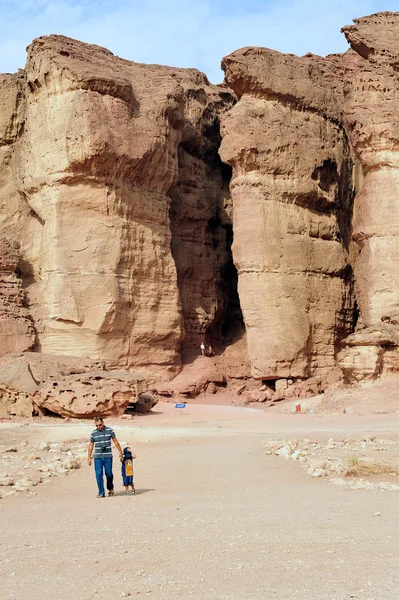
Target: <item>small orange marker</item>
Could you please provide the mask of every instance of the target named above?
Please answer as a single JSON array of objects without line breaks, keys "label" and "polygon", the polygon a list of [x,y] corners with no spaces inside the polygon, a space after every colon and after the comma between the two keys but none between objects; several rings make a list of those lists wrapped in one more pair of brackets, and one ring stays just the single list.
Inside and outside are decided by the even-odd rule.
[{"label": "small orange marker", "polygon": [[301,413],[301,404],[297,404],[299,405],[296,405],[296,413]]}]

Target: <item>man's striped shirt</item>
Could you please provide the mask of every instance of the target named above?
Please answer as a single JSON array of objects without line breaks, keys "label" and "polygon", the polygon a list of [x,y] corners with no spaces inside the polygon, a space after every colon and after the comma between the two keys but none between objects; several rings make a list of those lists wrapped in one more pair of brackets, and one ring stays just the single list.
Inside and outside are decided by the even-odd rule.
[{"label": "man's striped shirt", "polygon": [[115,438],[115,434],[112,428],[105,426],[102,430],[96,429],[92,432],[90,438],[90,442],[94,443],[94,458],[108,458],[112,457],[112,452],[111,439]]}]

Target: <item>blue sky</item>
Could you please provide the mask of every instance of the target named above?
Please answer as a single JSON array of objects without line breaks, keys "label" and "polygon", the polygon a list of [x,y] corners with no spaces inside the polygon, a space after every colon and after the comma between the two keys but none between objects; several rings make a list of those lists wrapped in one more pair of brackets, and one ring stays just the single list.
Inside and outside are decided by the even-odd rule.
[{"label": "blue sky", "polygon": [[348,46],[339,28],[351,23],[353,18],[384,10],[399,11],[399,0],[268,0],[14,0],[0,0],[0,72],[14,72],[25,63],[25,47],[36,37],[53,33],[61,34],[106,47],[119,56],[133,61],[185,67],[195,67],[205,72],[214,84],[223,80],[220,63],[222,57],[243,46],[264,46],[284,52],[302,55],[309,51],[321,55],[345,51]]}]

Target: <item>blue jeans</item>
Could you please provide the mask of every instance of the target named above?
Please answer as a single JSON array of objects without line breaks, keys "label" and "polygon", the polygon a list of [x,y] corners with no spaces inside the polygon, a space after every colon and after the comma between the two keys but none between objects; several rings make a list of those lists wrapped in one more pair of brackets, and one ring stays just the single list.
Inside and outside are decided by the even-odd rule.
[{"label": "blue jeans", "polygon": [[108,457],[106,458],[94,458],[94,464],[95,472],[98,488],[98,493],[101,495],[105,495],[103,475],[103,469],[106,477],[106,482],[107,490],[113,490],[114,488],[113,482],[112,463],[112,457]]}]

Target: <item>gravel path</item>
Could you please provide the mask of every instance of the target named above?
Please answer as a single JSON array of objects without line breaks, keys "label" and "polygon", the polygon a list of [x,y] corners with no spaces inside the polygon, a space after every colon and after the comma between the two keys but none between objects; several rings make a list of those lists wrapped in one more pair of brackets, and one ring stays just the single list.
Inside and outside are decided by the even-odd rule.
[{"label": "gravel path", "polygon": [[[248,417],[240,413],[240,422],[225,424],[222,413],[211,412],[201,424],[193,418],[184,422],[176,435],[151,434],[154,421],[144,421],[136,447],[136,497],[126,497],[122,492],[119,470],[115,469],[117,492],[113,498],[97,499],[93,472],[87,465],[67,477],[58,478],[35,488],[37,495],[20,494],[0,501],[1,526],[0,559],[1,600],[55,600],[62,597],[77,600],[106,600],[123,597],[163,599],[228,600],[342,600],[352,598],[367,600],[397,600],[399,587],[397,517],[398,493],[342,489],[322,480],[310,479],[297,463],[274,456],[266,456],[262,441],[290,431],[289,420],[285,429],[264,413]],[[351,427],[346,420],[339,430],[373,430],[372,425]],[[311,437],[313,428],[302,421],[303,436]],[[324,422],[313,421],[320,437]],[[333,423],[328,419],[325,426],[330,438]],[[399,428],[391,419],[388,426],[391,430]],[[291,436],[298,422],[292,419]]]}]

